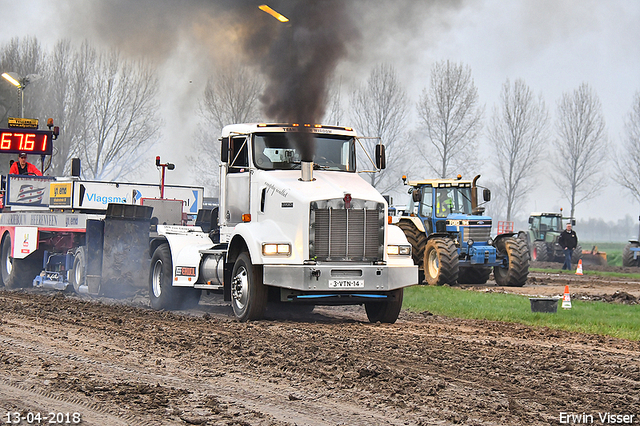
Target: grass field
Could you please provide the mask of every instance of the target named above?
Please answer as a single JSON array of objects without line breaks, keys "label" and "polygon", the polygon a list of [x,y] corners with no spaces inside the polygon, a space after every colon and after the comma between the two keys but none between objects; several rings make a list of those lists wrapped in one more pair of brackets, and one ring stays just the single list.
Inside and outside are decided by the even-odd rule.
[{"label": "grass field", "polygon": [[428,311],[437,315],[461,318],[511,322],[540,327],[546,327],[576,332],[604,335],[632,340],[640,340],[640,322],[637,318],[640,307],[633,305],[624,305],[599,302],[572,301],[572,309],[567,310],[560,308],[560,300],[557,313],[531,313],[529,297],[498,293],[485,293],[444,286],[440,287],[428,286],[414,286],[405,289],[403,308],[416,312]]}]

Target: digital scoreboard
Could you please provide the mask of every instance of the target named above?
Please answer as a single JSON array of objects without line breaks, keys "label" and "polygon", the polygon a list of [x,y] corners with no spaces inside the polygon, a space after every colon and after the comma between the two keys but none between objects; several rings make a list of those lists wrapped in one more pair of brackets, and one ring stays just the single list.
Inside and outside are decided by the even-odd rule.
[{"label": "digital scoreboard", "polygon": [[11,129],[0,129],[0,154],[5,153],[10,154],[24,152],[28,154],[39,155],[51,155],[52,149],[53,131],[40,130],[22,129],[13,128]]}]

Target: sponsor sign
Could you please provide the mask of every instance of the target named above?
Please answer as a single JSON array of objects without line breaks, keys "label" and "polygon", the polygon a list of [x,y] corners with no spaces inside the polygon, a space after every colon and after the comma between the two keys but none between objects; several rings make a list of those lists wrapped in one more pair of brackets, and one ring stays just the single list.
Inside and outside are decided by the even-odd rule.
[{"label": "sponsor sign", "polygon": [[7,206],[15,205],[24,206],[45,207],[49,207],[49,186],[54,178],[48,177],[14,175],[8,175],[6,203]]},{"label": "sponsor sign", "polygon": [[24,258],[37,249],[38,235],[38,228],[34,227],[15,227],[15,238],[13,252],[13,258]]},{"label": "sponsor sign", "polygon": [[72,182],[61,183],[57,183],[51,182],[49,190],[50,206],[55,207],[71,207]]},{"label": "sponsor sign", "polygon": [[[73,208],[105,210],[109,203],[135,204],[140,205],[143,198],[160,198],[160,189],[158,185],[108,182],[74,182],[73,197]],[[183,212],[189,214],[197,214],[198,209],[202,208],[204,189],[196,187],[168,186],[164,187],[165,199],[183,200]]]}]

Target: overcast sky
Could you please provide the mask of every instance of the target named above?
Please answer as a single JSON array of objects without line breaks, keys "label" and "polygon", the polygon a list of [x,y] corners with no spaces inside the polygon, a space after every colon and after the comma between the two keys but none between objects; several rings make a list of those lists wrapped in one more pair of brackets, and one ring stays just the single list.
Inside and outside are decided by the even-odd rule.
[{"label": "overcast sky", "polygon": [[[609,152],[614,152],[622,139],[624,118],[630,112],[634,93],[640,91],[640,2],[636,0],[545,0],[389,1],[357,0],[359,14],[355,18],[363,33],[361,46],[337,67],[346,88],[367,78],[373,65],[382,62],[393,64],[406,87],[412,103],[410,110],[415,124],[415,102],[428,83],[431,67],[435,61],[447,59],[469,65],[482,103],[486,107],[485,124],[489,119],[505,80],[522,78],[536,94],[542,94],[550,111],[553,130],[557,102],[564,92],[572,91],[586,81],[600,98],[607,124]],[[157,153],[181,167],[187,167],[183,149],[177,150],[176,137],[195,123],[196,100],[206,81],[208,62],[200,53],[207,49],[188,27],[189,15],[183,12],[184,5],[205,5],[205,0],[179,1],[163,0],[148,2],[114,1],[122,7],[145,4],[152,5],[153,14],[124,21],[146,29],[152,19],[162,23],[153,26],[160,32],[136,31],[132,37],[122,27],[109,33],[109,24],[99,25],[103,13],[95,6],[110,2],[24,0],[20,2],[1,0],[4,19],[0,31],[0,44],[14,37],[35,36],[48,46],[61,38],[88,39],[97,45],[115,45],[134,54],[146,51],[156,54],[161,50],[162,75],[166,77],[162,88],[166,128],[163,138],[150,156],[150,164]],[[640,206],[612,179],[602,195],[578,206],[576,212],[577,218],[602,217],[608,220],[617,220],[628,214],[637,217]],[[548,179],[540,179],[540,190],[530,196],[522,216],[531,211],[570,209]],[[486,162],[479,172],[489,180],[495,180],[495,173]],[[180,172],[180,177],[168,175],[170,183],[189,183],[185,174]],[[151,166],[149,182],[156,180],[155,171]],[[158,44],[158,52],[148,48],[155,40]],[[487,161],[489,156],[486,150],[480,153]],[[158,34],[166,35],[168,40],[160,40]],[[555,156],[550,148],[548,156]]]}]

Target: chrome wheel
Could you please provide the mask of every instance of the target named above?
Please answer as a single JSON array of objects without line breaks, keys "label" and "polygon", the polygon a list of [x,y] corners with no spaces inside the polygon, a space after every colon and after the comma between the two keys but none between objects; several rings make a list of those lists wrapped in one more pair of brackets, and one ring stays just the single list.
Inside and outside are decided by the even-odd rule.
[{"label": "chrome wheel", "polygon": [[248,298],[249,284],[249,279],[248,274],[246,269],[243,264],[243,266],[239,267],[236,274],[233,279],[232,288],[232,296],[235,303],[239,310],[245,310]]},{"label": "chrome wheel", "polygon": [[155,298],[159,298],[162,294],[163,264],[162,260],[158,259],[155,263],[153,268],[152,275],[152,291]]}]

